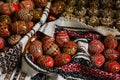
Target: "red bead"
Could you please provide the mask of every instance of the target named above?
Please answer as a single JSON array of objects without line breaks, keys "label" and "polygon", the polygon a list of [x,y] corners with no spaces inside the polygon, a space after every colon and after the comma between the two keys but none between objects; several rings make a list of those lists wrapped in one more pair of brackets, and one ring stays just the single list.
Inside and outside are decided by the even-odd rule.
[{"label": "red bead", "polygon": [[70,62],[71,60],[71,56],[70,55],[65,53],[61,53],[60,55],[55,56],[54,60],[55,62],[55,66],[61,66],[66,64]]},{"label": "red bead", "polygon": [[106,48],[112,48],[113,49],[117,47],[118,43],[116,37],[110,34],[111,35],[106,36],[104,40],[104,44]]},{"label": "red bead", "polygon": [[102,54],[98,53],[94,54],[92,57],[91,55],[91,60],[93,64],[94,65],[99,68],[102,67],[103,63],[104,65],[105,60],[104,56]]},{"label": "red bead", "polygon": [[77,47],[76,43],[72,41],[67,41],[69,42],[64,43],[63,48],[63,53],[68,53],[66,54],[72,55],[76,54],[77,48]]},{"label": "red bead", "polygon": [[38,67],[39,66],[43,68],[52,68],[54,65],[54,60],[49,56],[40,56],[37,60]]},{"label": "red bead", "polygon": [[68,42],[70,40],[68,35],[67,32],[63,31],[60,31],[56,33],[56,44],[57,42],[58,46],[63,47],[64,43]]},{"label": "red bead", "polygon": [[96,53],[100,53],[104,50],[104,46],[102,42],[101,44],[101,41],[97,40],[94,40],[90,42],[89,45],[89,49],[90,53],[95,54]]},{"label": "red bead", "polygon": [[109,72],[115,73],[119,72],[120,68],[120,66],[118,62],[116,61],[110,60],[106,62],[104,66],[104,69]]},{"label": "red bead", "polygon": [[105,58],[108,59],[113,60],[117,60],[117,59],[120,54],[117,50],[111,49],[106,49],[103,54],[104,54]]}]

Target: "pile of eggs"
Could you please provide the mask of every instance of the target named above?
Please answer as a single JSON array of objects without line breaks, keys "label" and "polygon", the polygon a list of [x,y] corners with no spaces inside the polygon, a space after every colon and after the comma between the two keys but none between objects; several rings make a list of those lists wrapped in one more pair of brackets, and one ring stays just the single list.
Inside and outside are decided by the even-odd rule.
[{"label": "pile of eggs", "polygon": [[116,37],[110,34],[111,35],[106,36],[103,41],[102,43],[100,40],[92,40],[89,44],[89,52],[91,55],[91,61],[95,67],[96,66],[98,68],[99,68],[108,72],[117,73],[120,71],[120,64],[119,60],[120,56],[120,45],[117,40]]},{"label": "pile of eggs", "polygon": [[51,37],[45,35],[41,37],[43,38],[39,39],[34,36],[33,36],[27,44],[26,47],[28,48],[25,48],[25,52],[31,54],[33,63],[37,64],[39,67],[46,68],[51,68],[55,66],[61,66],[66,64],[70,62],[71,61],[71,57],[76,54],[77,48],[77,46],[75,42],[71,40],[70,39],[66,31],[61,31],[63,30],[56,32],[54,37],[55,38]]},{"label": "pile of eggs", "polygon": [[5,50],[9,47],[13,46],[14,45],[18,42],[19,42],[20,39],[33,28],[34,24],[36,24],[40,19],[41,18],[44,7],[47,5],[47,0],[19,0],[1,0],[0,3],[0,52]]}]

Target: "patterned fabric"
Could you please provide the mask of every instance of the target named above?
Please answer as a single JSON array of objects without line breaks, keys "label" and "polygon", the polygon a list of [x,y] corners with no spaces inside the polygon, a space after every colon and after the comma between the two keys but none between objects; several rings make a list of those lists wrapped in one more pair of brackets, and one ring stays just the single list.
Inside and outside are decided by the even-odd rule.
[{"label": "patterned fabric", "polygon": [[0,53],[0,64],[1,62],[0,67],[0,73],[4,73],[3,74],[7,72],[8,71],[13,71],[17,65],[18,66],[19,66],[21,55],[22,48],[22,44],[20,43],[16,45],[11,48],[10,47],[7,51]]}]

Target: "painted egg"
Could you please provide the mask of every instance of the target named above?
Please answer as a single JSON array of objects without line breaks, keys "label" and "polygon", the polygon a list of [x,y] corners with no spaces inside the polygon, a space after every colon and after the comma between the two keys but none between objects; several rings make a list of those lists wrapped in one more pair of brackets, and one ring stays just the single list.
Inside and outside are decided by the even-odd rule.
[{"label": "painted egg", "polygon": [[4,2],[2,1],[0,1],[0,5],[4,4]]},{"label": "painted egg", "polygon": [[75,11],[75,15],[80,17],[84,17],[85,16],[87,11],[85,7],[80,7],[78,10],[76,7]]},{"label": "painted egg", "polygon": [[61,53],[60,55],[55,56],[54,60],[55,66],[61,66],[66,64],[70,62],[71,60],[71,56],[70,55],[65,53]]},{"label": "painted egg", "polygon": [[0,36],[2,37],[6,37],[10,36],[10,32],[8,28],[9,28],[9,25],[5,23],[1,22],[0,23]]},{"label": "painted egg", "polygon": [[20,41],[21,37],[20,35],[11,35],[8,39],[8,43],[11,45],[15,45],[16,43]]},{"label": "painted egg", "polygon": [[49,56],[41,56],[37,59],[37,63],[39,67],[46,68],[52,68],[54,65],[54,60]]},{"label": "painted egg", "polygon": [[102,16],[107,17],[105,16],[109,16],[113,17],[114,16],[113,12],[114,13],[112,9],[110,8],[105,8],[102,13]]},{"label": "painted egg", "polygon": [[115,73],[119,72],[120,68],[120,66],[118,62],[116,61],[110,60],[106,62],[105,61],[104,69],[109,72]]},{"label": "painted egg", "polygon": [[116,38],[116,37],[111,34],[109,35],[107,35],[104,40],[104,44],[106,48],[112,48],[113,49],[117,47],[118,43],[117,39]]},{"label": "painted egg", "polygon": [[4,48],[5,46],[5,42],[4,38],[0,37],[0,50]]},{"label": "painted egg", "polygon": [[100,21],[99,23],[99,18],[97,16],[93,16],[89,19],[88,23],[89,25],[94,26],[94,27],[99,25]]},{"label": "painted egg", "polygon": [[99,15],[99,11],[98,8],[92,7],[91,7],[88,12],[89,15],[92,16],[98,16]]},{"label": "painted egg", "polygon": [[41,54],[43,54],[42,47],[42,43],[40,41],[36,40],[32,42],[29,48],[29,52],[33,54],[36,53],[43,55]]},{"label": "painted egg", "polygon": [[12,20],[11,19],[8,15],[1,15],[0,18],[0,22],[4,22],[8,24],[11,24]]},{"label": "painted egg", "polygon": [[56,44],[57,42],[58,46],[63,47],[64,43],[68,42],[70,40],[68,35],[66,31],[60,31],[56,33]]},{"label": "painted egg", "polygon": [[38,9],[31,10],[30,13],[32,13],[33,17],[34,22],[35,21],[40,19],[42,15],[43,9],[42,8],[38,8]]},{"label": "painted egg", "polygon": [[66,6],[64,2],[60,1],[56,1],[58,2],[55,2],[52,6],[50,10],[50,13],[53,15],[57,15],[55,16],[62,14],[65,10],[65,6]]},{"label": "painted egg", "polygon": [[88,48],[91,54],[100,53],[104,50],[104,46],[102,42],[98,40],[93,40],[89,43],[89,47]]},{"label": "painted egg", "polygon": [[120,32],[120,20],[117,20],[116,23],[116,27]]},{"label": "painted egg", "polygon": [[16,17],[21,20],[27,21],[31,21],[33,18],[32,14],[31,14],[29,9],[22,8],[24,9],[20,9],[17,13],[16,11]]},{"label": "painted egg", "polygon": [[21,1],[19,5],[19,8],[23,8],[30,9],[34,9],[34,5],[35,6],[33,1],[31,0],[24,0],[26,1]]},{"label": "painted egg", "polygon": [[44,42],[43,47],[44,53],[53,57],[60,54],[60,49],[56,43],[52,42],[49,42],[49,41],[45,43]]},{"label": "painted egg", "polygon": [[63,48],[63,53],[68,53],[66,54],[72,55],[76,54],[77,48],[77,44],[76,43],[72,41],[67,41],[69,42],[64,43]]},{"label": "painted egg", "polygon": [[37,7],[42,7],[40,6],[45,7],[47,4],[48,0],[34,0],[35,4]]},{"label": "painted egg", "polygon": [[15,12],[19,10],[18,5],[14,3],[10,4],[11,3],[5,3],[0,6],[0,11],[1,13],[6,15],[10,15]]},{"label": "painted egg", "polygon": [[72,5],[72,6],[76,5],[76,0],[67,0],[67,4]]},{"label": "painted egg", "polygon": [[103,63],[104,65],[105,60],[104,56],[102,54],[98,53],[94,54],[92,57],[91,55],[91,60],[94,66],[96,66],[98,68],[102,67]]},{"label": "painted egg", "polygon": [[113,21],[112,17],[109,16],[101,18],[101,24],[104,26],[111,27],[113,25]]},{"label": "painted egg", "polygon": [[43,37],[42,36],[42,40],[43,44],[50,42],[54,42],[55,41],[54,37],[50,37],[46,35]]},{"label": "painted egg", "polygon": [[30,22],[20,21],[15,21],[14,23],[13,21],[12,28],[13,33],[22,35],[25,34],[29,31],[30,31],[34,24],[32,23],[34,22]]},{"label": "painted egg", "polygon": [[105,52],[103,53],[106,59],[115,60],[117,59],[120,54],[117,50],[111,49],[107,49],[103,51]]}]

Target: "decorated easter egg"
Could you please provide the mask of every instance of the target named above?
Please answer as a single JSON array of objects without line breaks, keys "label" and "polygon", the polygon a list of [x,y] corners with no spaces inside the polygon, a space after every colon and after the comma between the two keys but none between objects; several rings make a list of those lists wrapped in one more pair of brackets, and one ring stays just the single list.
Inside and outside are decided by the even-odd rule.
[{"label": "decorated easter egg", "polygon": [[5,4],[0,5],[0,13],[7,15],[10,15],[15,12],[19,10],[18,5],[15,3],[10,3],[12,4],[8,3],[3,3]]},{"label": "decorated easter egg", "polygon": [[35,21],[40,19],[42,15],[43,9],[41,8],[37,8],[39,9],[34,9],[29,12],[32,13],[33,17],[34,22]]},{"label": "decorated easter egg", "polygon": [[55,66],[61,66],[66,64],[70,62],[71,60],[71,56],[70,55],[65,53],[61,53],[60,55],[55,56],[54,60]]},{"label": "decorated easter egg", "polygon": [[91,7],[88,12],[89,15],[92,16],[98,16],[99,15],[99,11],[98,8],[94,7]]},{"label": "decorated easter egg", "polygon": [[40,41],[36,40],[32,42],[29,48],[29,52],[33,54],[36,53],[43,55],[41,54],[43,54],[42,47],[42,43]]},{"label": "decorated easter egg", "polygon": [[104,69],[109,72],[115,73],[119,72],[120,68],[120,66],[118,62],[116,61],[110,60],[106,62],[105,61]]},{"label": "decorated easter egg", "polygon": [[5,23],[1,22],[0,23],[0,36],[2,37],[6,37],[10,36],[9,25]]},{"label": "decorated easter egg", "polygon": [[118,43],[117,39],[116,38],[116,37],[111,34],[109,35],[107,35],[104,40],[104,44],[106,48],[112,48],[113,49],[117,47]]},{"label": "decorated easter egg", "polygon": [[41,56],[37,59],[37,63],[39,67],[44,68],[52,68],[54,65],[54,60],[49,56],[43,56],[45,55]]},{"label": "decorated easter egg", "polygon": [[52,6],[50,10],[50,13],[53,15],[57,15],[55,16],[62,14],[64,12],[66,4],[65,6],[65,3],[62,1],[56,1]]},{"label": "decorated easter egg", "polygon": [[4,38],[0,37],[0,50],[4,48],[5,46],[5,42]]},{"label": "decorated easter egg", "polygon": [[68,53],[66,54],[72,55],[76,54],[77,48],[77,44],[76,43],[72,41],[67,41],[69,42],[64,43],[63,48],[63,53]]},{"label": "decorated easter egg", "polygon": [[60,49],[56,43],[52,42],[49,42],[49,41],[45,43],[44,42],[43,47],[44,53],[53,57],[60,54]]},{"label": "decorated easter egg", "polygon": [[34,9],[34,5],[35,6],[33,1],[31,0],[23,0],[25,1],[21,1],[19,5],[19,8],[23,8],[30,9]]},{"label": "decorated easter egg", "polygon": [[94,66],[96,66],[98,68],[102,67],[103,63],[104,65],[105,60],[104,56],[102,54],[98,53],[94,54],[92,57],[91,55],[91,60]]},{"label": "decorated easter egg", "polygon": [[107,49],[103,51],[105,52],[103,53],[106,59],[115,60],[117,59],[120,54],[117,50],[111,49]]},{"label": "decorated easter egg", "polygon": [[30,22],[20,21],[15,21],[14,23],[13,21],[12,28],[13,33],[22,35],[25,34],[29,31],[30,31],[34,24],[32,23],[34,22]]},{"label": "decorated easter egg", "polygon": [[116,27],[120,32],[120,19],[116,21]]},{"label": "decorated easter egg", "polygon": [[113,20],[111,16],[109,16],[101,18],[101,24],[104,26],[111,27],[113,24]]},{"label": "decorated easter egg", "polygon": [[20,9],[17,13],[16,11],[16,16],[19,20],[30,21],[34,18],[33,17],[32,14],[31,14],[29,9],[22,8],[24,9]]},{"label": "decorated easter egg", "polygon": [[56,44],[57,42],[58,46],[63,47],[64,43],[68,42],[70,40],[68,35],[66,31],[60,31],[56,33]]},{"label": "decorated easter egg", "polygon": [[36,6],[39,7],[45,7],[47,4],[48,0],[34,0]]},{"label": "decorated easter egg", "polygon": [[89,47],[88,48],[91,54],[100,53],[104,50],[104,46],[102,42],[98,40],[93,40],[89,43]]},{"label": "decorated easter egg", "polygon": [[89,25],[94,26],[94,27],[99,25],[100,21],[99,23],[99,18],[97,16],[93,16],[89,19],[88,23]]},{"label": "decorated easter egg", "polygon": [[13,45],[20,41],[21,37],[20,35],[11,35],[8,39],[8,43],[11,45]]},{"label": "decorated easter egg", "polygon": [[8,24],[11,24],[12,20],[11,20],[10,16],[6,15],[1,15],[0,18],[0,22],[4,22]]}]

